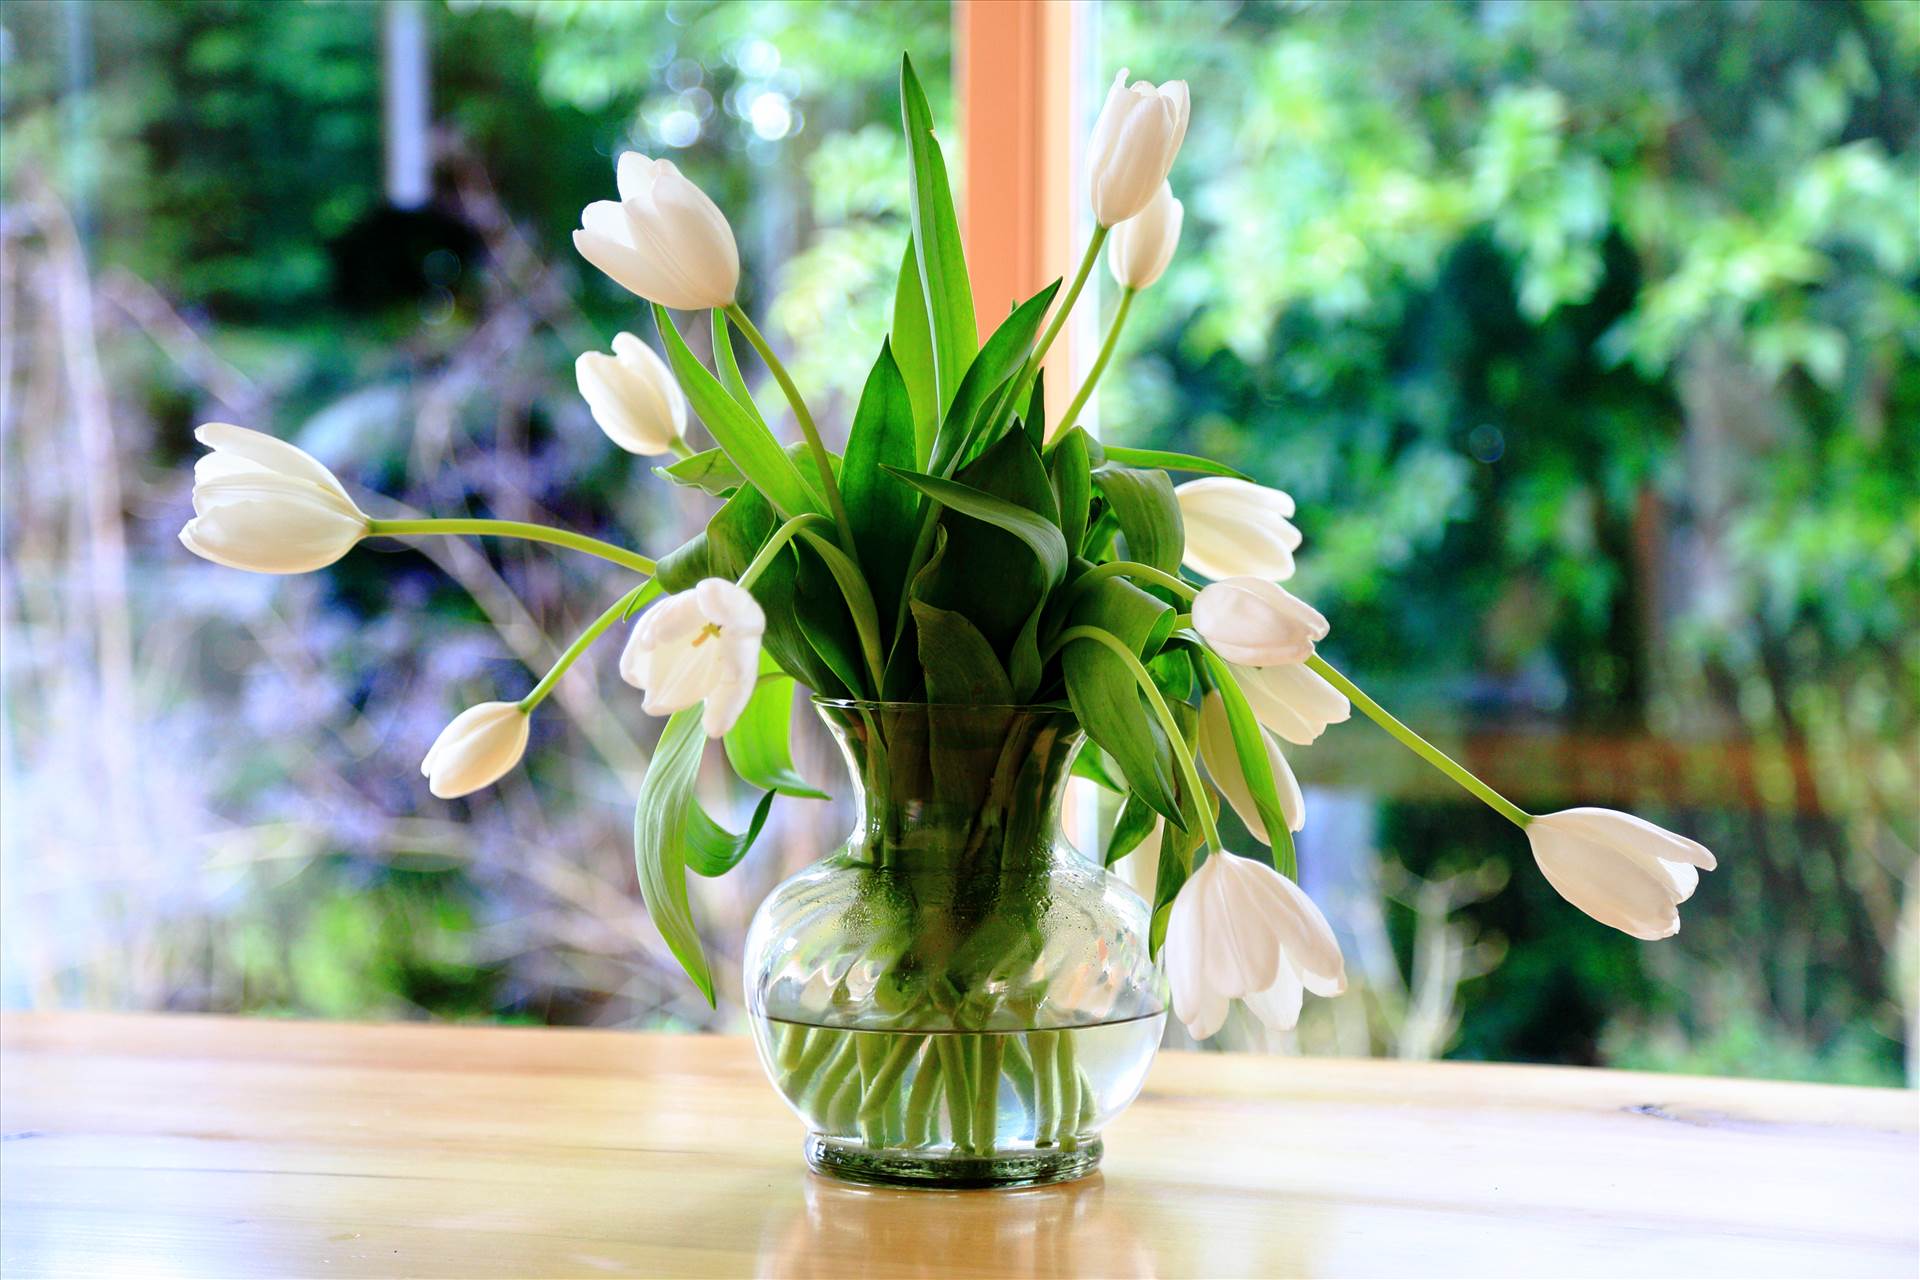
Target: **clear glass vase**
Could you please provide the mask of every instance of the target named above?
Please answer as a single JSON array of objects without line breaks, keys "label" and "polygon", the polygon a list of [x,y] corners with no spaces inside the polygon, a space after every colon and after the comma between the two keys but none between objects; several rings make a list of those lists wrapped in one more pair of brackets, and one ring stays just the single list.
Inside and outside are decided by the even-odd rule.
[{"label": "clear glass vase", "polygon": [[806,1157],[817,1171],[853,1181],[952,1188],[1030,1186],[1084,1176],[1100,1162],[1102,1128],[1136,1096],[1160,1042],[1166,1011],[1164,982],[1149,955],[1149,908],[1131,888],[1074,849],[1059,835],[1059,803],[1080,736],[1073,714],[1061,707],[938,706],[819,701],[846,755],[861,800],[855,830],[844,847],[776,888],[756,914],[746,942],[745,985],[756,1045],[772,1082],[808,1126]]}]

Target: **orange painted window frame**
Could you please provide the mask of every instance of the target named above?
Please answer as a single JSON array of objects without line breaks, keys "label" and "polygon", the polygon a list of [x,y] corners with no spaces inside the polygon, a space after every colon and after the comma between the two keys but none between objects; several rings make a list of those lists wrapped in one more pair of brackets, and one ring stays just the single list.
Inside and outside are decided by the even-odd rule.
[{"label": "orange painted window frame", "polygon": [[[993,330],[1014,304],[1076,268],[1088,228],[1075,197],[1082,145],[1075,124],[1085,0],[955,0],[954,82],[965,179],[960,216],[982,337]],[[1089,361],[1081,359],[1098,292],[1092,286],[1045,362],[1048,399],[1059,412],[1078,386],[1074,379]]]}]

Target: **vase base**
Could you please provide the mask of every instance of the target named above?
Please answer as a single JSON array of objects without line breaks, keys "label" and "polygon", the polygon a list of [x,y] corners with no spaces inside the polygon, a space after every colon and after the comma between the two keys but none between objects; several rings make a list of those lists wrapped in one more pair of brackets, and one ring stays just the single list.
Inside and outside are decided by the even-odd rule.
[{"label": "vase base", "polygon": [[809,1166],[820,1174],[856,1184],[937,1190],[1004,1189],[1050,1185],[1086,1177],[1098,1168],[1104,1148],[1100,1138],[1092,1138],[1071,1149],[1027,1150],[987,1156],[923,1153],[904,1150],[880,1151],[815,1135],[808,1135],[803,1149]]}]

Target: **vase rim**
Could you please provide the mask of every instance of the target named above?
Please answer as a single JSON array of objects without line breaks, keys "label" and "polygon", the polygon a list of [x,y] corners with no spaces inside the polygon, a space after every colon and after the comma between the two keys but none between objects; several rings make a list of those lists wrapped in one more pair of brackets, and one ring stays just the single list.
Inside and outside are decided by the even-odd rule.
[{"label": "vase rim", "polygon": [[928,709],[1026,712],[1073,713],[1071,705],[1063,701],[1032,703],[997,703],[975,702],[953,703],[931,703],[923,701],[911,701],[834,698],[812,695],[810,700],[815,707],[865,711],[907,711]]}]

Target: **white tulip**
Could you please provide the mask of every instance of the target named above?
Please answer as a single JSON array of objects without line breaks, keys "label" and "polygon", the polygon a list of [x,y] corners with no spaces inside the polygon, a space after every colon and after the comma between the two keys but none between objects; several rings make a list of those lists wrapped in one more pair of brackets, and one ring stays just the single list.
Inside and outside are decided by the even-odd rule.
[{"label": "white tulip", "polygon": [[1112,228],[1109,241],[1108,263],[1112,276],[1120,286],[1143,290],[1156,282],[1168,266],[1178,244],[1183,224],[1184,206],[1172,193],[1169,184],[1163,181],[1144,210]]},{"label": "white tulip", "polygon": [[1174,493],[1181,512],[1185,538],[1182,563],[1213,580],[1246,576],[1283,582],[1295,572],[1294,552],[1303,538],[1288,518],[1296,511],[1293,499],[1283,491],[1228,477],[1205,477],[1177,485]]},{"label": "white tulip", "polygon": [[620,660],[621,677],[645,693],[644,710],[651,715],[667,715],[704,701],[703,724],[708,737],[722,737],[738,719],[755,689],[765,613],[747,590],[723,578],[706,578],[690,590],[669,597],[650,608],[638,621]]},{"label": "white tulip", "polygon": [[1697,888],[1700,870],[1715,870],[1717,860],[1704,846],[1630,814],[1602,808],[1585,807],[1537,817],[1525,828],[1536,862],[1556,892],[1594,919],[1645,941],[1673,936],[1681,929],[1678,908]]},{"label": "white tulip", "polygon": [[1186,134],[1190,110],[1188,87],[1184,81],[1170,81],[1158,87],[1143,79],[1128,87],[1124,68],[1116,78],[1095,125],[1088,147],[1088,178],[1096,220],[1102,226],[1112,228],[1144,210],[1168,176]]},{"label": "white tulip", "polygon": [[[1253,836],[1266,845],[1273,843],[1257,807],[1234,745],[1224,702],[1218,693],[1209,691],[1202,700],[1199,723],[1199,754],[1215,784]],[[1282,812],[1289,831],[1300,831],[1305,823],[1303,794],[1287,761],[1271,737],[1262,730],[1261,734]]]},{"label": "white tulip", "polygon": [[740,271],[737,244],[727,219],[706,194],[684,177],[670,160],[651,160],[636,152],[623,153],[617,166],[618,201],[595,201],[582,212],[582,228],[574,232],[575,247],[587,260],[629,291],[670,308],[689,310],[721,308],[735,301]]},{"label": "white tulip", "polygon": [[1348,720],[1352,708],[1348,698],[1313,670],[1299,663],[1265,667],[1232,666],[1233,673],[1261,724],[1286,741],[1298,745],[1311,745],[1330,724]]},{"label": "white tulip", "polygon": [[368,531],[368,520],[328,468],[298,447],[262,433],[226,423],[207,423],[196,430],[195,439],[214,450],[196,463],[192,498],[195,515],[178,534],[182,543],[196,555],[229,567],[263,573],[288,574],[320,569],[343,557]]},{"label": "white tulip", "polygon": [[1230,663],[1244,666],[1267,667],[1302,662],[1314,654],[1314,643],[1328,634],[1329,624],[1320,613],[1273,582],[1253,577],[1231,577],[1205,587],[1196,597],[1192,611],[1194,628],[1213,652]]},{"label": "white tulip", "polygon": [[1211,1037],[1224,1023],[1231,999],[1243,999],[1254,1014],[1274,1029],[1290,1029],[1297,1021],[1304,989],[1327,998],[1345,991],[1344,964],[1335,938],[1323,914],[1299,886],[1263,863],[1224,852],[1214,852],[1181,888],[1172,907],[1163,950],[1176,1013],[1196,1041]]},{"label": "white tulip", "polygon": [[611,355],[599,352],[582,353],[575,362],[578,388],[603,432],[622,449],[641,456],[668,453],[685,434],[689,412],[687,401],[665,361],[637,336],[624,332],[614,336]]},{"label": "white tulip", "polygon": [[516,703],[495,701],[479,704],[461,713],[442,730],[423,759],[421,770],[433,795],[443,799],[459,798],[492,784],[518,764],[529,739],[530,717]]}]

